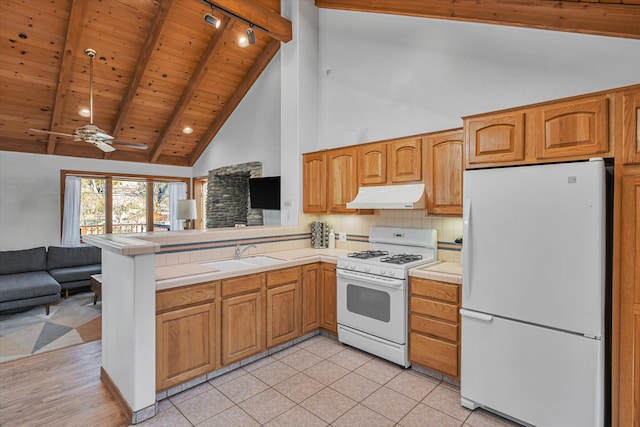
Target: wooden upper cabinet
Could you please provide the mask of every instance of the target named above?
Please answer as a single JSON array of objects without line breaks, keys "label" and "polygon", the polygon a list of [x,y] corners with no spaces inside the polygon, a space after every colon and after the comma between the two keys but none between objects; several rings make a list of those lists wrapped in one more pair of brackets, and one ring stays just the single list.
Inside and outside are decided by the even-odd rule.
[{"label": "wooden upper cabinet", "polygon": [[415,137],[388,142],[389,152],[389,168],[388,166],[389,183],[404,183],[422,180],[422,137]]},{"label": "wooden upper cabinet", "polygon": [[357,146],[358,154],[359,185],[363,186],[372,185],[388,185],[420,181],[422,177],[422,136],[406,138],[375,143],[370,143]]},{"label": "wooden upper cabinet", "polygon": [[374,143],[372,144],[366,144],[358,146],[359,183],[364,186],[369,185],[383,184],[387,182],[387,143]]},{"label": "wooden upper cabinet", "polygon": [[326,175],[326,155],[323,151],[322,153],[311,153],[303,155],[303,212],[308,213],[321,213],[326,212],[327,208],[326,197],[327,186]]},{"label": "wooden upper cabinet", "polygon": [[425,178],[427,197],[427,213],[434,214],[446,214],[461,215],[462,211],[463,155],[463,130],[452,131],[425,136]]},{"label": "wooden upper cabinet", "polygon": [[494,115],[488,115],[466,119],[464,125],[467,144],[467,166],[486,163],[502,163],[523,161],[525,157],[525,130],[524,126],[525,122],[524,113],[520,112],[513,112]]},{"label": "wooden upper cabinet", "polygon": [[531,113],[534,117],[530,125],[538,127],[534,131],[536,159],[550,159],[596,155],[609,152],[609,132],[608,128],[609,118],[608,99],[605,95],[594,98],[577,101],[569,101],[538,108]]},{"label": "wooden upper cabinet", "polygon": [[640,88],[636,90],[622,93],[622,119],[621,123],[622,127],[622,133],[623,149],[624,153],[623,160],[625,164],[640,164]]},{"label": "wooden upper cabinet", "polygon": [[326,151],[327,161],[327,211],[331,213],[349,213],[356,212],[356,209],[347,209],[346,204],[354,199],[358,191],[357,147],[356,146]]}]

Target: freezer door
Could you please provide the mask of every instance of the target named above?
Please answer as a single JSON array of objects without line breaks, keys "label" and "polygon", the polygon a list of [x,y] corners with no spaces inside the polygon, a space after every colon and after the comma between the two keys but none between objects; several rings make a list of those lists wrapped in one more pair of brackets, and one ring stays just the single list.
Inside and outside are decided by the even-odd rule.
[{"label": "freezer door", "polygon": [[605,170],[602,160],[595,161],[468,171],[464,174],[464,208],[463,285],[462,306],[468,309],[598,337],[602,336],[605,262]]},{"label": "freezer door", "polygon": [[555,427],[581,427],[602,426],[604,421],[603,408],[603,341],[488,316],[488,321],[481,316],[467,315],[462,311],[461,386],[462,403],[471,409],[481,406],[536,426]]}]

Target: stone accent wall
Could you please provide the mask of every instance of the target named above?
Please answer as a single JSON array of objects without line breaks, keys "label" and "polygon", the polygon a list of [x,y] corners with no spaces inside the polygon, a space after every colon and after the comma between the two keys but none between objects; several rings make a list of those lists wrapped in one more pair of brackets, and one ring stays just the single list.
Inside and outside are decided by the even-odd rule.
[{"label": "stone accent wall", "polygon": [[207,186],[206,219],[207,228],[233,227],[237,224],[251,225],[263,225],[262,209],[250,209],[249,178],[262,176],[262,162],[251,162],[249,163],[241,164],[224,167],[209,171]]}]

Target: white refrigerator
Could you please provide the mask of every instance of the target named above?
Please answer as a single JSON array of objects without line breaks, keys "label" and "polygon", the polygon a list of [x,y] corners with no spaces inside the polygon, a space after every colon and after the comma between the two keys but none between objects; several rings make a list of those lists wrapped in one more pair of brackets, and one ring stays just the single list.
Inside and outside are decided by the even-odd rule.
[{"label": "white refrigerator", "polygon": [[601,158],[589,161],[465,171],[464,175],[463,250],[461,380],[461,404],[470,409],[482,407],[526,424],[542,427],[577,427],[602,426],[604,422],[604,318],[606,227],[605,165]]}]

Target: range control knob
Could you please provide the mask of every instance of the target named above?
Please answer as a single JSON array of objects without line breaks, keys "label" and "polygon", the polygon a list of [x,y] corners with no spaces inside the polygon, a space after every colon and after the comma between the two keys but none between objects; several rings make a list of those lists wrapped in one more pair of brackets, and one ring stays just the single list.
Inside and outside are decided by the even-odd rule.
[{"label": "range control knob", "polygon": [[367,265],[365,266],[364,267],[364,271],[366,272],[370,272],[371,270],[371,266]]},{"label": "range control knob", "polygon": [[394,270],[390,270],[389,273],[390,276],[393,277],[396,275],[396,271]]},{"label": "range control knob", "polygon": [[387,270],[386,268],[382,268],[380,271],[380,275],[384,275],[383,276],[387,274]]},{"label": "range control knob", "polygon": [[349,267],[351,270],[355,270],[356,266],[356,264],[355,263],[351,263],[350,262]]}]

